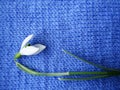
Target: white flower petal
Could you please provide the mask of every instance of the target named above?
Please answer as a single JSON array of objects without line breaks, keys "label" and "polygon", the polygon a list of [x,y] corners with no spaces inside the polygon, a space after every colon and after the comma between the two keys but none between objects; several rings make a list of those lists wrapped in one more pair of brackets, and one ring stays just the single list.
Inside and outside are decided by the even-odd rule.
[{"label": "white flower petal", "polygon": [[23,40],[21,47],[21,49],[20,50],[26,46],[28,42],[32,39],[34,35],[32,34],[28,36]]},{"label": "white flower petal", "polygon": [[23,55],[33,55],[39,51],[39,48],[38,48],[34,46],[29,46],[25,47],[20,50],[20,54]]},{"label": "white flower petal", "polygon": [[36,47],[36,48],[40,48],[39,49],[34,55],[38,54],[39,53],[45,49],[47,47],[41,44],[34,44],[36,45],[32,45]]}]

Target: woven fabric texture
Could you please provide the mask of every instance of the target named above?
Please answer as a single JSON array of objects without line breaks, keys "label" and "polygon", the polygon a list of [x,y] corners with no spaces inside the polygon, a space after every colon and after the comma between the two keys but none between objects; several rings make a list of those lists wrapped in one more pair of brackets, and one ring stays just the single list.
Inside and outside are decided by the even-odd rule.
[{"label": "woven fabric texture", "polygon": [[[92,62],[107,66],[107,67],[120,68],[120,0],[9,0],[0,0],[0,90],[120,90],[120,77],[113,77],[102,79],[93,80],[87,81],[59,81],[57,78],[59,77],[42,77],[30,75],[18,69],[15,64],[13,58],[15,53],[19,51],[21,44],[25,37],[31,34],[35,34],[35,38],[31,42],[31,44],[40,43],[47,46],[45,50],[39,54],[35,56],[28,56],[30,57],[25,56],[19,59],[19,62],[32,69],[43,72],[55,72],[78,71],[99,71],[101,70],[90,65],[80,61],[62,52],[62,49],[65,49],[73,53],[78,56],[82,57]],[[73,76],[76,77],[81,77],[79,76]]]}]

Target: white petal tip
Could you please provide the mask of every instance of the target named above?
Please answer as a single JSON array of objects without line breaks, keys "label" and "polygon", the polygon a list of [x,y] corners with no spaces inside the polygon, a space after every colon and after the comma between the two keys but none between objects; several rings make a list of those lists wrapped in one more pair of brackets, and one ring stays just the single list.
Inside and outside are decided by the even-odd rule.
[{"label": "white petal tip", "polygon": [[23,41],[21,47],[21,49],[25,47],[28,42],[32,39],[34,35],[32,34],[30,35],[28,35]]},{"label": "white petal tip", "polygon": [[34,34],[30,34],[32,35],[28,35],[27,38],[29,40],[31,40],[34,36]]},{"label": "white petal tip", "polygon": [[43,50],[47,47],[45,45],[42,46]]},{"label": "white petal tip", "polygon": [[32,34],[27,37],[31,37],[31,38],[35,35],[33,34]]},{"label": "white petal tip", "polygon": [[44,50],[46,47],[45,45],[39,44],[37,44],[33,45],[37,48],[39,48],[39,50],[34,54],[37,54]]}]

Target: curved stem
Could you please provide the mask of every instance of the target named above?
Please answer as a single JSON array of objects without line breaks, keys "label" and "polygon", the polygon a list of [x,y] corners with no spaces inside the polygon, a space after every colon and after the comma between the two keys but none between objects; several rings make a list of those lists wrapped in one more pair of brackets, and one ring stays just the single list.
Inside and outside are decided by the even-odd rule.
[{"label": "curved stem", "polygon": [[39,72],[32,70],[17,62],[16,61],[16,66],[17,64],[18,68],[30,74],[40,76],[63,76],[76,75],[120,75],[120,72],[64,72],[56,73],[58,72],[54,73],[45,73]]},{"label": "curved stem", "polygon": [[28,68],[17,62],[16,61],[16,66],[17,64],[18,68],[30,74],[40,76],[64,76],[69,75],[69,72],[57,73],[45,73],[37,72]]}]

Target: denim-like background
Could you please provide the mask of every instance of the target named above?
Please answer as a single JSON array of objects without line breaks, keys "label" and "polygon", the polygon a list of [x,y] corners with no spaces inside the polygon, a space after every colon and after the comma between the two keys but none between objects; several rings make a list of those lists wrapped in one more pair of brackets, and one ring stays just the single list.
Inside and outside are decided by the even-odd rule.
[{"label": "denim-like background", "polygon": [[26,56],[19,59],[19,62],[30,68],[38,71],[51,72],[77,71],[98,71],[100,70],[90,65],[80,61],[62,52],[62,48],[68,50],[76,55],[84,58],[90,61],[109,67],[120,68],[120,0],[9,0],[0,0],[0,90],[120,90],[120,77],[114,77],[103,79],[94,80],[88,81],[60,81],[56,79],[59,77],[43,77],[33,76],[23,72],[17,68],[13,60],[14,54],[19,51],[20,46],[25,37],[30,34],[34,34],[35,38],[31,42],[32,44],[39,43],[46,45],[47,47],[43,52],[35,56],[26,57]]}]

